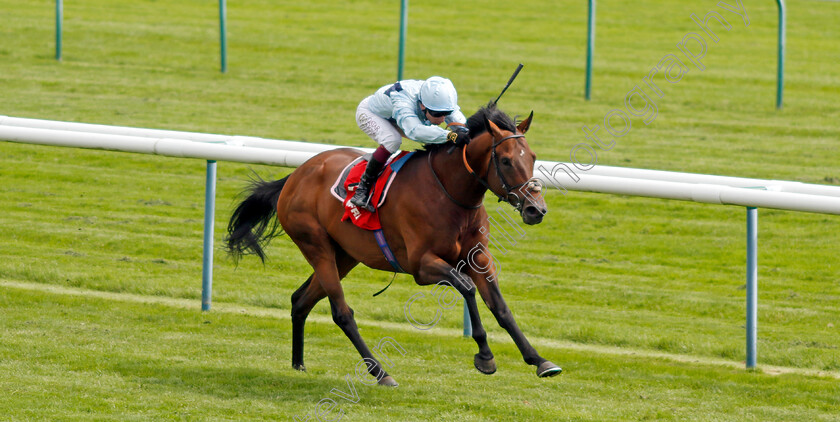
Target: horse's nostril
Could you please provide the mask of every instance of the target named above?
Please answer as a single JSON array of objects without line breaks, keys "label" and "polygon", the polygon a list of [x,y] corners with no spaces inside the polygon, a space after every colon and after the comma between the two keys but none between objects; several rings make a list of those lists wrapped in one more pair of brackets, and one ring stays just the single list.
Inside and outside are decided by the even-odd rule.
[{"label": "horse's nostril", "polygon": [[545,212],[541,212],[536,206],[526,206],[523,211],[523,216],[531,220],[541,220]]},{"label": "horse's nostril", "polygon": [[530,206],[523,209],[522,216],[523,222],[529,225],[532,225],[541,223],[543,219],[543,215],[538,208],[533,206]]}]

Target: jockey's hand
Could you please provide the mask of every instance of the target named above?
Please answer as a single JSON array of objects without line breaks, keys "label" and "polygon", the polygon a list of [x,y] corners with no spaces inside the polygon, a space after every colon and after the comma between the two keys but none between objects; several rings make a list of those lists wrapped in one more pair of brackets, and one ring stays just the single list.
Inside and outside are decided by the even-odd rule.
[{"label": "jockey's hand", "polygon": [[457,146],[468,145],[470,142],[469,129],[464,126],[452,126],[452,130],[447,136],[447,140],[451,141]]}]

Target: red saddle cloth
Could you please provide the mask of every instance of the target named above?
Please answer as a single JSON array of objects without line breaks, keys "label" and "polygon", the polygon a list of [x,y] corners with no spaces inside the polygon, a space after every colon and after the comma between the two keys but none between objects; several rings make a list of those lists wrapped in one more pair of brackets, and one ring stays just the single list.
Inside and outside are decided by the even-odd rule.
[{"label": "red saddle cloth", "polygon": [[[369,230],[376,230],[381,229],[378,210],[383,204],[389,188],[397,172],[408,158],[411,153],[402,150],[398,155],[389,160],[374,185],[370,202],[375,205],[375,211],[371,212],[357,207],[349,202],[355,192],[356,187],[366,167],[367,161],[363,159],[359,159],[350,164],[348,169],[344,170],[332,189],[333,194],[343,202],[345,209],[341,221],[351,220],[358,227]],[[344,192],[336,188],[340,186],[343,187]],[[343,194],[343,199],[339,194]]]}]

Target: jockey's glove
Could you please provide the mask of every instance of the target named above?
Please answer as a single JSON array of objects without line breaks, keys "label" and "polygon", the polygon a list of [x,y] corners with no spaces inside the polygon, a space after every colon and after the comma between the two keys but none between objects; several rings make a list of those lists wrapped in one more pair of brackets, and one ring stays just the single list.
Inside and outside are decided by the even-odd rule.
[{"label": "jockey's glove", "polygon": [[456,146],[469,145],[470,141],[469,129],[464,126],[453,126],[451,131],[447,136],[447,140],[452,141]]}]

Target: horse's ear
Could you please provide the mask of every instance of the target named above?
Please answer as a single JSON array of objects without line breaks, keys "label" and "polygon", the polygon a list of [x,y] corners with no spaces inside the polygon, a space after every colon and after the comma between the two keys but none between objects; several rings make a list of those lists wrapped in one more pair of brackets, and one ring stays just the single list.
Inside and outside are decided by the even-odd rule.
[{"label": "horse's ear", "polygon": [[532,121],[533,115],[533,111],[531,111],[530,115],[517,126],[517,128],[521,134],[525,134],[528,130]]},{"label": "horse's ear", "polygon": [[484,115],[483,117],[482,115],[485,131],[491,134],[492,135],[493,134],[491,130],[490,123],[490,122],[486,115]]},{"label": "horse's ear", "polygon": [[490,120],[489,119],[485,119],[486,124],[488,128],[488,132],[495,138],[497,139],[503,137],[501,130],[497,125]]}]

